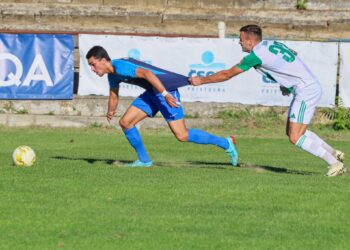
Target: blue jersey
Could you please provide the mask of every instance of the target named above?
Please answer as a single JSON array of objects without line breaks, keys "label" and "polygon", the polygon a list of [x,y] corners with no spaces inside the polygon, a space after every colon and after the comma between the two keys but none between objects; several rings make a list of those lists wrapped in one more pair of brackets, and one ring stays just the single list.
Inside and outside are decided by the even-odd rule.
[{"label": "blue jersey", "polygon": [[164,86],[168,91],[176,90],[177,88],[189,85],[188,77],[156,67],[152,65],[145,63],[139,61],[131,58],[124,58],[112,60],[112,64],[115,70],[115,73],[108,73],[108,79],[110,88],[118,88],[120,83],[123,82],[139,86],[147,90],[154,88],[149,82],[142,78],[136,78],[136,68],[142,68],[148,70],[152,72],[157,76]]}]

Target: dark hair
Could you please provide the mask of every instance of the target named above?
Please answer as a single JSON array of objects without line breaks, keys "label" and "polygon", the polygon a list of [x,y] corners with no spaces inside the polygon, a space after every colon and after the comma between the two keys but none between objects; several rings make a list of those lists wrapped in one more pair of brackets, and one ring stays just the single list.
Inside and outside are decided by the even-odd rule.
[{"label": "dark hair", "polygon": [[103,47],[99,46],[95,46],[91,48],[86,55],[86,59],[88,59],[92,57],[96,57],[94,58],[99,59],[105,58],[107,61],[111,61],[111,60],[107,52]]},{"label": "dark hair", "polygon": [[251,24],[249,25],[247,25],[240,28],[240,32],[244,32],[248,34],[249,35],[253,35],[257,37],[259,39],[257,40],[262,40],[262,32],[261,28],[257,25]]}]

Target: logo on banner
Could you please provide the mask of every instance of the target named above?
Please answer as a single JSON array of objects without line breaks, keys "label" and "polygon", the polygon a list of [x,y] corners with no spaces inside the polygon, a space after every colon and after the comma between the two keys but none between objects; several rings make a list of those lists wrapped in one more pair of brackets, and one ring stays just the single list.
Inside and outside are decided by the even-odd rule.
[{"label": "logo on banner", "polygon": [[[144,90],[144,89],[138,86],[129,84],[121,83],[120,86],[120,88],[128,91],[130,91],[126,93],[122,93],[122,94],[127,96],[128,94],[130,95],[134,94],[136,96],[143,92]],[[129,58],[132,58],[136,60],[141,61],[148,64],[152,64],[152,61],[150,60],[142,60],[141,57],[141,52],[137,49],[131,49],[127,52]]]},{"label": "logo on banner", "polygon": [[[0,63],[4,64],[5,67],[14,70],[4,75],[0,75],[0,87],[5,87],[14,85],[19,86],[29,86],[34,81],[43,81],[48,86],[53,86],[53,82],[51,78],[46,65],[41,54],[36,54],[36,55],[29,68],[28,72],[24,72],[22,63],[19,58],[12,54],[8,53],[0,53]],[[21,80],[24,75],[23,83]],[[3,73],[6,71],[2,71]]]},{"label": "logo on banner", "polygon": [[[197,63],[191,64],[189,66],[190,70],[188,74],[189,77],[200,76],[198,77],[203,77],[207,76],[212,75],[218,71],[225,69],[225,63],[215,62],[215,57],[213,52],[209,51],[205,51],[202,55],[201,57],[202,61],[201,63]],[[201,93],[211,93],[209,92],[220,93],[225,92],[225,88],[224,87],[212,86],[203,86],[197,87],[189,86],[186,90]]]},{"label": "logo on banner", "polygon": [[141,57],[141,52],[137,49],[130,49],[128,52],[128,57],[132,58],[136,60],[141,61],[148,64],[152,64],[152,61],[150,60],[142,60]]},{"label": "logo on banner", "polygon": [[198,76],[203,77],[211,75],[218,71],[225,69],[225,63],[218,63],[214,62],[215,58],[213,52],[209,51],[205,51],[202,55],[201,60],[202,58],[202,63],[197,63],[193,64],[189,64],[190,70],[188,74],[189,77]]},{"label": "logo on banner", "polygon": [[264,94],[271,95],[280,94],[279,85],[275,79],[267,72],[262,72],[262,84],[261,93]]}]

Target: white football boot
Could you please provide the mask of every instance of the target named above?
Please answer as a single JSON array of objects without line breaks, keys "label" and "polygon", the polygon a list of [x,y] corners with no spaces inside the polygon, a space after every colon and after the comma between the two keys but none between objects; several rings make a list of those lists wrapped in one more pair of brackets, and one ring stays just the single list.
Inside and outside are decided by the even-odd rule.
[{"label": "white football boot", "polygon": [[346,169],[343,163],[338,161],[337,163],[333,164],[328,167],[329,169],[326,175],[326,176],[331,177],[337,176],[342,174],[346,172]]},{"label": "white football boot", "polygon": [[333,154],[336,159],[341,162],[344,162],[345,158],[345,153],[339,150],[334,150],[334,154]]}]

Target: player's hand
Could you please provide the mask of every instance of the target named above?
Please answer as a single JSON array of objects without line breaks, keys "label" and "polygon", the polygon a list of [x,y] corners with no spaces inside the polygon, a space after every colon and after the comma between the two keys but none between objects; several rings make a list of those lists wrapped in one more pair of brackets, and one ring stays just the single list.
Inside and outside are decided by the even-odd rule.
[{"label": "player's hand", "polygon": [[290,93],[289,89],[282,86],[280,86],[280,91],[281,91],[283,96],[289,96],[290,94]]},{"label": "player's hand", "polygon": [[298,55],[297,51],[296,51],[292,49],[290,49],[291,51],[294,55]]},{"label": "player's hand", "polygon": [[179,108],[177,107],[181,106],[180,102],[169,93],[166,96],[165,94],[165,99],[168,104],[172,107]]},{"label": "player's hand", "polygon": [[115,114],[115,111],[109,111],[106,115],[107,120],[110,124],[110,122],[113,118]]},{"label": "player's hand", "polygon": [[189,78],[189,83],[190,81],[191,85],[196,86],[198,86],[202,84],[201,79],[201,77],[197,76]]}]

